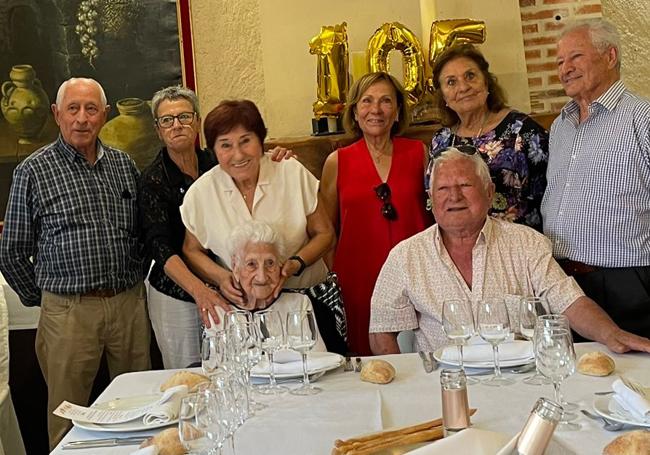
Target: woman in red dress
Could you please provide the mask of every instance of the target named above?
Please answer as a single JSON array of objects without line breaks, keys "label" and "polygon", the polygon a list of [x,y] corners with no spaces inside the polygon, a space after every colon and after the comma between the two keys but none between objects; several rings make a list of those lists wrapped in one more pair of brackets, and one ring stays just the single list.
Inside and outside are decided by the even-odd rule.
[{"label": "woman in red dress", "polygon": [[396,136],[409,124],[406,96],[399,82],[387,73],[376,72],[364,75],[351,87],[343,120],[346,130],[358,138],[357,142],[331,153],[324,164],[321,182],[321,192],[324,204],[337,230],[338,240],[333,262],[333,269],[338,275],[345,305],[348,327],[348,340],[351,351],[360,355],[371,355],[368,333],[371,297],[378,274],[389,252],[396,244],[426,228],[433,221],[427,212],[423,177],[427,159],[427,150],[422,142]]}]

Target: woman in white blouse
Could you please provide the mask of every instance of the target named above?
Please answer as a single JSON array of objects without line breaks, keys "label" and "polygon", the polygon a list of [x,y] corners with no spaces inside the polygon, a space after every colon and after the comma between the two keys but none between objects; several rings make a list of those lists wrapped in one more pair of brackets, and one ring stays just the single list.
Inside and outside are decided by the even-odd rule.
[{"label": "woman in white blouse", "polygon": [[[318,180],[294,158],[276,163],[263,154],[263,144],[267,131],[259,111],[253,102],[246,100],[233,100],[222,102],[206,116],[204,124],[204,131],[208,147],[215,152],[219,165],[207,172],[194,183],[186,195],[180,210],[186,230],[183,252],[189,264],[202,279],[218,287],[222,295],[234,304],[244,305],[244,296],[229,267],[231,253],[228,240],[235,227],[256,219],[270,224],[284,237],[289,258],[282,264],[280,279],[271,297],[275,298],[283,287],[307,287],[323,281],[328,271],[322,258],[335,242],[334,230],[318,198]],[[211,258],[210,253],[216,254],[216,261]]]}]

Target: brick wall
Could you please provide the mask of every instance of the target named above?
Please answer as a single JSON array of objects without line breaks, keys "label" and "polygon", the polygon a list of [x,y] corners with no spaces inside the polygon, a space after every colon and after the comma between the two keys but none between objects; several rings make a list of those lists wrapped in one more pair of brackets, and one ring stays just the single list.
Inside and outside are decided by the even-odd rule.
[{"label": "brick wall", "polygon": [[557,76],[555,57],[555,46],[556,40],[565,22],[575,20],[602,17],[601,0],[519,0],[526,62],[527,66],[531,107],[532,113],[543,113],[558,112],[568,99],[565,95]]}]

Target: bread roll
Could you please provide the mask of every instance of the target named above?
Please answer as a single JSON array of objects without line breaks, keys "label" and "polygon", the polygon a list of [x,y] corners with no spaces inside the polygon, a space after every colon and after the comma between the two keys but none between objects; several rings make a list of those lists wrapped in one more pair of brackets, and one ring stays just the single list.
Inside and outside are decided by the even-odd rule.
[{"label": "bread roll", "polygon": [[395,376],[395,369],[389,362],[382,360],[368,360],[362,368],[360,375],[362,381],[370,382],[380,384],[385,384],[391,382]]},{"label": "bread roll", "polygon": [[650,431],[646,430],[636,430],[624,434],[616,438],[607,445],[603,450],[603,455],[645,455],[650,454]]},{"label": "bread roll", "polygon": [[146,440],[140,445],[140,449],[154,445],[158,448],[158,455],[182,455],[186,454],[186,451],[182,445],[179,438],[178,428],[177,426],[164,430],[153,437]]},{"label": "bread roll", "polygon": [[211,381],[210,379],[204,375],[187,371],[178,371],[171,376],[166,382],[161,385],[160,390],[164,391],[172,387],[180,385],[186,385],[190,391],[194,390],[194,389],[198,384]]},{"label": "bread roll", "polygon": [[578,362],[577,368],[580,374],[594,376],[609,376],[615,369],[615,363],[613,359],[603,352],[596,351],[587,353],[581,356]]}]

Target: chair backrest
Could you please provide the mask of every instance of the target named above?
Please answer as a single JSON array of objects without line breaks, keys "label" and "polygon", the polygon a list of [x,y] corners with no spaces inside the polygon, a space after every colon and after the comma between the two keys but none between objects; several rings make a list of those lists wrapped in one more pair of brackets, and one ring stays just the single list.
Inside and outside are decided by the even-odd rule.
[{"label": "chair backrest", "polygon": [[411,353],[415,352],[415,333],[411,330],[400,331],[397,337],[397,342],[401,353]]},{"label": "chair backrest", "polygon": [[8,310],[2,286],[0,286],[0,385],[7,385],[9,381],[9,340],[8,342],[9,323]]}]

